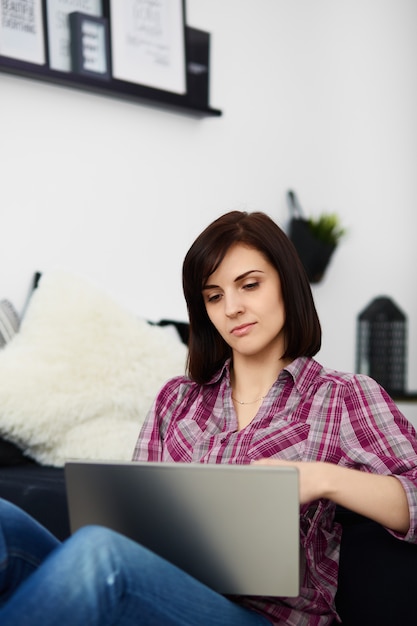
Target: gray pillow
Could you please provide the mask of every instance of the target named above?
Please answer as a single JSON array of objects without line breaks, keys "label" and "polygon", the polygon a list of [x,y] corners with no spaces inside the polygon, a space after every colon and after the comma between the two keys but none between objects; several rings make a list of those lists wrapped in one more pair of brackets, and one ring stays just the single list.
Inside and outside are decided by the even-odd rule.
[{"label": "gray pillow", "polygon": [[0,348],[3,348],[14,336],[18,332],[20,323],[19,317],[13,306],[8,300],[5,299],[0,302]]}]

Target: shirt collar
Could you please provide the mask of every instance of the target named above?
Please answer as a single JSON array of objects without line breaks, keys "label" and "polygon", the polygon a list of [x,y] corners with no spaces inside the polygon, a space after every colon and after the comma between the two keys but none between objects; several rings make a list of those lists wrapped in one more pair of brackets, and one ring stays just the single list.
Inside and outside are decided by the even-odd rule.
[{"label": "shirt collar", "polygon": [[298,357],[292,361],[289,365],[284,368],[280,374],[282,376],[290,375],[298,392],[302,395],[310,386],[322,370],[322,366],[311,357]]},{"label": "shirt collar", "polygon": [[231,360],[230,358],[225,361],[225,362],[223,366],[218,370],[208,382],[209,385],[218,383],[219,382],[221,378],[226,377],[228,381],[229,379],[230,381],[230,370]]},{"label": "shirt collar", "polygon": [[[294,385],[301,395],[308,388],[320,372],[322,370],[322,366],[312,358],[308,357],[299,357],[294,360],[280,372],[278,379],[284,379],[289,376],[292,378]],[[225,362],[221,369],[217,371],[207,384],[216,384],[223,378],[230,383],[230,372],[231,360],[229,357]]]}]

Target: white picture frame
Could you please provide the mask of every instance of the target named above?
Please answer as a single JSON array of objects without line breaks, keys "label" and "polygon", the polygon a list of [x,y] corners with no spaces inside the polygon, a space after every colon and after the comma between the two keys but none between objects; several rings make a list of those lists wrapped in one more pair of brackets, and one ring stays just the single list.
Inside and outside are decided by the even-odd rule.
[{"label": "white picture frame", "polygon": [[72,67],[71,59],[70,40],[70,31],[69,14],[82,9],[82,13],[98,17],[102,17],[102,0],[73,0],[70,2],[67,0],[46,0],[46,16],[48,45],[49,67],[54,70],[65,72],[70,72]]},{"label": "white picture frame", "polygon": [[120,80],[179,94],[186,94],[185,12],[185,0],[110,0],[112,72],[114,78]]},{"label": "white picture frame", "polygon": [[0,2],[0,55],[11,58],[43,66],[46,62],[43,22],[42,0],[25,0],[25,3]]}]

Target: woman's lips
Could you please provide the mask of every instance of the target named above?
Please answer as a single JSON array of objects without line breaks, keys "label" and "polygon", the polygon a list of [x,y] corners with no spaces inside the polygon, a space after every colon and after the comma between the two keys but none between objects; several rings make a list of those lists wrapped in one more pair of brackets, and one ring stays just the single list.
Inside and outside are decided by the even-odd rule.
[{"label": "woman's lips", "polygon": [[254,323],[247,323],[249,324],[244,324],[233,328],[231,332],[234,336],[243,336],[249,333],[252,328],[254,325]]}]

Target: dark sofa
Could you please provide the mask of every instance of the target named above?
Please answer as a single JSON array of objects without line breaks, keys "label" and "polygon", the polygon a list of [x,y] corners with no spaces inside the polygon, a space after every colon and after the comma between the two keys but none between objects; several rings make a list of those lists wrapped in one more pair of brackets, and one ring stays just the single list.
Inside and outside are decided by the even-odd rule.
[{"label": "dark sofa", "polygon": [[[338,509],[337,518],[343,526],[337,607],[345,626],[406,626],[416,623],[417,613],[415,598],[415,574],[417,570],[417,546],[401,542],[393,537],[377,524],[343,509]],[[69,536],[69,528],[64,476],[64,470],[60,468],[40,466],[33,463],[22,463],[17,465],[0,468],[0,496],[18,505],[37,519],[62,540]]]},{"label": "dark sofa", "polygon": [[[338,590],[336,604],[344,626],[408,626],[417,622],[417,605],[414,598],[415,576],[417,572],[417,546],[399,541],[376,523],[339,507],[337,511],[337,519],[343,526]],[[0,496],[18,505],[38,520],[60,539],[64,540],[70,534],[63,468],[43,466],[24,456],[18,448],[9,442],[0,439]],[[187,324],[161,320],[160,325],[175,323],[182,339],[186,344],[188,337]]]}]

